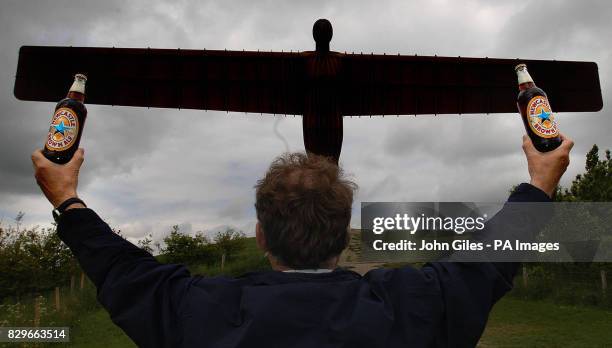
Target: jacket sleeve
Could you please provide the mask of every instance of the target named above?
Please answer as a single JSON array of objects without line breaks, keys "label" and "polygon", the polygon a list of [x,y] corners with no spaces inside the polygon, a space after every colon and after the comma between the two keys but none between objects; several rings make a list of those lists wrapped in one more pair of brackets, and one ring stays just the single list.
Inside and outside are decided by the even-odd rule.
[{"label": "jacket sleeve", "polygon": [[[437,278],[442,292],[445,311],[445,326],[443,332],[451,346],[462,347],[472,347],[476,345],[485,328],[489,313],[495,303],[513,287],[513,280],[520,264],[516,262],[433,262],[423,266],[423,271]],[[548,221],[546,217],[540,217],[534,219],[526,213],[528,208],[515,204],[506,204],[506,206],[487,223],[487,231],[493,233],[502,229],[508,235],[525,233],[521,230],[530,229],[534,230]],[[521,184],[509,197],[508,202],[551,202],[550,198],[542,191],[530,184]]]},{"label": "jacket sleeve", "polygon": [[110,314],[111,318],[138,346],[147,347],[177,346],[180,339],[180,331],[177,325],[177,314],[191,278],[186,268],[181,265],[161,264],[151,255],[114,233],[104,221],[91,209],[73,209],[65,212],[61,217],[57,228],[59,236],[68,246],[76,257],[85,272],[97,288],[99,301]]}]

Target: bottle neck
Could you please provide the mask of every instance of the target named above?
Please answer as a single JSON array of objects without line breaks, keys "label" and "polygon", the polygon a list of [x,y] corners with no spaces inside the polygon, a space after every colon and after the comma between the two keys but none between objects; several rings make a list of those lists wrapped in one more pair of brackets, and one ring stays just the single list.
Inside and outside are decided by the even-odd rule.
[{"label": "bottle neck", "polygon": [[84,102],[85,96],[85,81],[81,79],[77,78],[76,77],[67,95],[67,98],[79,100],[79,101]]},{"label": "bottle neck", "polygon": [[520,91],[521,90],[528,88],[534,87],[535,86],[534,82],[529,73],[526,69],[521,69],[517,71],[517,78]]},{"label": "bottle neck", "polygon": [[74,91],[69,91],[67,95],[67,98],[70,99],[74,99],[84,103],[85,97],[86,96],[82,93]]},{"label": "bottle neck", "polygon": [[522,91],[531,88],[535,87],[535,83],[533,82],[527,82],[519,84],[519,91]]}]

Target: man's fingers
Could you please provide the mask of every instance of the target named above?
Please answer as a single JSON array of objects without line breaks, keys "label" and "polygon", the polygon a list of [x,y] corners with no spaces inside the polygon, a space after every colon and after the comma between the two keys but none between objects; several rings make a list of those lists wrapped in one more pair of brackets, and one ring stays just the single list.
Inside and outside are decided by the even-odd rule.
[{"label": "man's fingers", "polygon": [[36,162],[40,160],[42,156],[43,158],[42,151],[41,149],[38,149],[34,151],[31,156],[32,162]]},{"label": "man's fingers", "polygon": [[32,153],[31,158],[34,167],[37,168],[43,167],[51,162],[46,158],[44,156],[41,149],[37,149]]},{"label": "man's fingers", "polygon": [[536,150],[531,140],[527,135],[523,135],[523,142],[522,147],[526,155],[527,154],[531,154],[538,150]]},{"label": "man's fingers", "polygon": [[79,168],[82,164],[84,160],[84,149],[82,148],[78,148],[75,152],[72,158],[67,164],[67,166]]},{"label": "man's fingers", "polygon": [[560,136],[562,140],[562,144],[559,146],[563,148],[568,152],[571,151],[574,145],[574,141],[568,137],[561,133],[560,132]]},{"label": "man's fingers", "polygon": [[[574,145],[573,140],[563,134],[560,133],[560,138],[561,136],[562,142],[560,146],[559,145],[559,150],[569,153]],[[523,135],[523,146],[522,144],[523,149],[526,154],[534,153],[538,153],[538,150],[534,146],[531,140],[528,135]]]}]

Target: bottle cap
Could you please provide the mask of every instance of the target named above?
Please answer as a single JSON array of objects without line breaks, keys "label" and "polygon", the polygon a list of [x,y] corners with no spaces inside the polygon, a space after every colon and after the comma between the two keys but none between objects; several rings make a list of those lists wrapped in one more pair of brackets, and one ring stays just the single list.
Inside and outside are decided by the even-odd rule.
[{"label": "bottle cap", "polygon": [[526,64],[519,64],[515,66],[515,71],[523,70],[526,69]]},{"label": "bottle cap", "polygon": [[74,80],[70,89],[69,88],[69,92],[79,92],[77,93],[85,94],[85,87],[87,79],[86,75],[78,73],[80,74],[74,74]]},{"label": "bottle cap", "polygon": [[80,74],[75,74],[75,79],[84,80],[82,81],[87,81],[87,76],[84,74],[78,73]]}]

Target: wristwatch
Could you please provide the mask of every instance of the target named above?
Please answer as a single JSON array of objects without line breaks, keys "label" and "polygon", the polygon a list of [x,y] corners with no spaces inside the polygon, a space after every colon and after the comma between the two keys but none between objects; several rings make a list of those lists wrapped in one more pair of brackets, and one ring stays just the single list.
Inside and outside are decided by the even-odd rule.
[{"label": "wristwatch", "polygon": [[80,199],[76,197],[71,197],[73,198],[69,198],[63,202],[54,209],[52,211],[52,215],[55,221],[55,222],[59,222],[59,220],[60,216],[64,213],[67,207],[73,204],[78,203],[83,204],[86,208],[86,204]]}]

